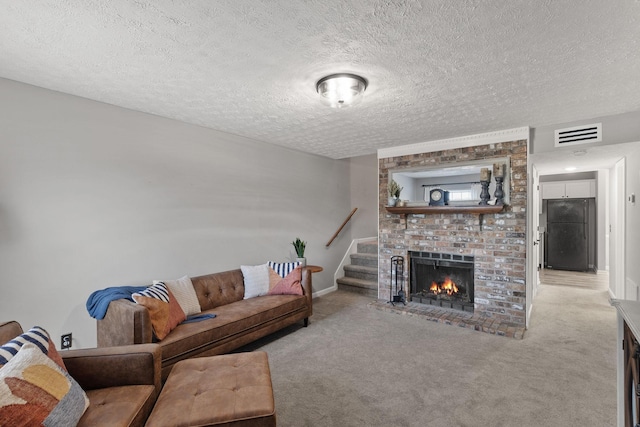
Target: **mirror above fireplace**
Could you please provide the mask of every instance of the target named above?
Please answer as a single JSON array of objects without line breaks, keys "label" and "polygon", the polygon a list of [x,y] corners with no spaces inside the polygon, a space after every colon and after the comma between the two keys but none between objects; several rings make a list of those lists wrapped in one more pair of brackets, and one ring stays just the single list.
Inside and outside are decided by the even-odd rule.
[{"label": "mirror above fireplace", "polygon": [[[452,206],[477,206],[480,201],[481,185],[480,186],[481,171],[484,167],[493,172],[494,164],[505,164],[503,187],[504,195],[503,200],[505,204],[509,204],[510,186],[510,157],[503,157],[467,162],[443,163],[435,166],[389,170],[389,178],[395,180],[403,189],[399,198],[406,201],[406,206],[429,206],[430,193],[434,188],[448,191],[448,204]],[[495,178],[492,174],[489,187],[490,198],[488,202],[490,206],[495,203]]]}]

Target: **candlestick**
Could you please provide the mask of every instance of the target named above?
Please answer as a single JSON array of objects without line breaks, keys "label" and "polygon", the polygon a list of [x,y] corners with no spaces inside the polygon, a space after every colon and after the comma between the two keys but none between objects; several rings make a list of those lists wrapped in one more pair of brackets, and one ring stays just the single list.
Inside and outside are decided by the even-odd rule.
[{"label": "candlestick", "polygon": [[496,183],[495,195],[496,199],[495,204],[496,206],[500,205],[504,205],[504,201],[503,199],[504,195],[503,188],[503,177],[499,177],[497,176],[495,177]]},{"label": "candlestick", "polygon": [[481,194],[480,192],[480,196],[481,202],[480,200],[479,205],[485,206],[488,205],[488,201],[490,198],[490,194],[488,190],[489,185],[489,181],[481,180],[480,183],[482,187]]},{"label": "candlestick", "polygon": [[487,168],[482,168],[480,172],[480,181],[485,181],[489,182],[491,178],[491,171]]},{"label": "candlestick", "polygon": [[497,163],[493,164],[493,174],[495,178],[499,178],[497,177],[503,178],[505,174],[505,164],[503,163]]}]

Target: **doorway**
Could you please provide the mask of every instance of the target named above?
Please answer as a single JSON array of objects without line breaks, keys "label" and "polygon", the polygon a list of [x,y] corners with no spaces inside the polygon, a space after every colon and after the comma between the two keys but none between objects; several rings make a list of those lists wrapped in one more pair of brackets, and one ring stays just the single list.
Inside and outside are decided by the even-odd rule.
[{"label": "doorway", "polygon": [[[587,154],[582,154],[578,157],[570,150],[549,151],[530,155],[530,163],[540,177],[557,174],[567,174],[565,167],[572,165],[579,166],[578,172],[593,172],[597,175],[598,225],[600,231],[598,235],[599,241],[597,253],[599,275],[608,271],[610,297],[616,298],[635,297],[635,295],[625,295],[625,272],[625,234],[629,231],[625,216],[626,204],[626,189],[624,185],[626,179],[625,158],[639,150],[640,142],[634,142],[594,147],[590,147]],[[531,185],[531,197],[542,201],[540,187]],[[538,245],[533,244],[535,239],[531,238],[527,248],[531,253],[538,250]],[[533,283],[541,283],[540,272],[535,268]],[[532,298],[536,292],[528,292],[528,298]],[[540,224],[542,228],[546,224]],[[610,258],[610,263],[606,262]]]}]

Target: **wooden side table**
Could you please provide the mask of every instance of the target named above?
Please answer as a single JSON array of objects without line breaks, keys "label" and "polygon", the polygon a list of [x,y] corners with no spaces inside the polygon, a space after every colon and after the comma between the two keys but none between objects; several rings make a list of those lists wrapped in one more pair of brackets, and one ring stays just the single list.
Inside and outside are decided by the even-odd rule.
[{"label": "wooden side table", "polygon": [[315,273],[323,271],[323,269],[321,266],[311,265],[307,265],[304,267],[308,269],[313,273]]}]

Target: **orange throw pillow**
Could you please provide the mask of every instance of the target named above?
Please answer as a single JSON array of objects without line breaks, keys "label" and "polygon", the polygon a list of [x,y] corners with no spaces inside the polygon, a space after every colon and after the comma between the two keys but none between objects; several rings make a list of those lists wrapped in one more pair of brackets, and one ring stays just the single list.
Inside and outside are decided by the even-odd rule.
[{"label": "orange throw pillow", "polygon": [[146,307],[149,312],[154,334],[158,340],[162,340],[179,324],[186,319],[186,316],[176,299],[164,283],[157,283],[140,292],[132,294],[132,297],[136,303]]}]

